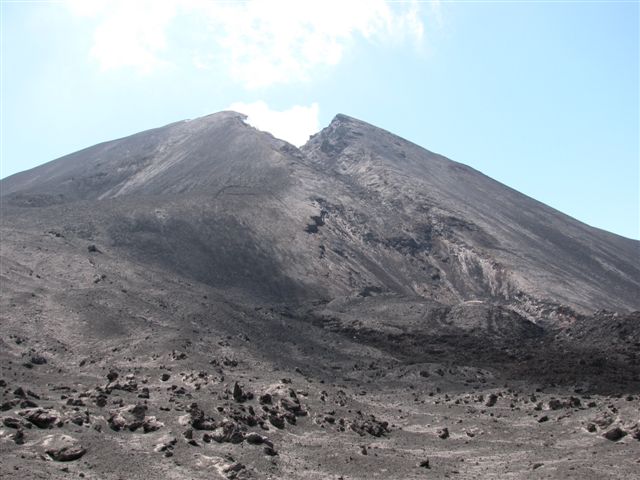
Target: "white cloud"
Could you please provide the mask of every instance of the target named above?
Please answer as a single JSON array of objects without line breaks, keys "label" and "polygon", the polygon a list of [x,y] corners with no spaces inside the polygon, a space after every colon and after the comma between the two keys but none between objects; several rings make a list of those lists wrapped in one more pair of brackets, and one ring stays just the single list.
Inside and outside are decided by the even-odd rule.
[{"label": "white cloud", "polygon": [[251,103],[236,102],[229,106],[228,110],[236,111],[247,115],[247,123],[260,130],[269,132],[276,137],[287,141],[296,146],[300,146],[306,143],[310,135],[319,131],[319,107],[317,103],[306,106],[297,105],[283,111],[271,110],[265,102],[258,101]]},{"label": "white cloud", "polygon": [[66,5],[69,10],[75,15],[83,17],[94,17],[103,12],[107,5],[107,0],[66,0]]},{"label": "white cloud", "polygon": [[149,73],[158,68],[171,64],[160,55],[167,49],[167,28],[177,14],[177,4],[175,0],[140,0],[132,1],[114,0],[110,2],[103,0],[67,0],[67,7],[74,15],[96,20],[97,24],[94,31],[93,42],[90,52],[91,57],[96,59],[102,71],[126,67],[131,67],[143,73]]},{"label": "white cloud", "polygon": [[[88,17],[97,22],[91,52],[103,70],[125,67],[132,67],[146,73],[169,63],[179,64],[186,51],[191,51],[192,68],[223,71],[249,89],[278,84],[310,80],[319,68],[337,65],[342,60],[345,50],[358,38],[377,45],[407,42],[421,42],[425,30],[419,1],[392,3],[381,0],[335,0],[313,1],[285,0],[250,0],[243,2],[220,2],[208,0],[113,0],[106,4],[104,0],[68,0],[69,11],[76,15]],[[439,2],[431,2],[431,15]]]},{"label": "white cloud", "polygon": [[[95,32],[94,43],[91,53],[100,63],[102,69],[106,70],[126,66],[133,66],[145,73],[167,64],[158,54],[166,48],[166,37],[165,30],[175,13],[174,3],[170,2],[156,1],[150,2],[138,1],[118,5],[122,11],[109,17],[97,27]],[[144,18],[144,22],[139,22],[139,18]]]},{"label": "white cloud", "polygon": [[261,87],[277,83],[287,83],[309,80],[317,67],[337,65],[341,60],[345,50],[358,36],[370,42],[381,42],[400,41],[408,39],[421,40],[423,33],[423,26],[418,13],[418,3],[391,4],[381,0],[327,0],[320,2],[302,2],[298,0],[252,1],[232,5],[204,0],[194,0],[194,4],[201,5],[212,27],[216,30],[218,43],[223,47],[225,62],[232,76],[249,88]]}]

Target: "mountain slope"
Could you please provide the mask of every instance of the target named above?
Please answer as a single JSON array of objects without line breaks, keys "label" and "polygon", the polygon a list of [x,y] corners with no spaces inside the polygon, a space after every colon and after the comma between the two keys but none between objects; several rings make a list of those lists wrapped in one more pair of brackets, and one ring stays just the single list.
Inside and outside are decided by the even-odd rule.
[{"label": "mountain slope", "polygon": [[[414,240],[419,244],[421,237],[427,244],[437,236],[442,241],[447,229],[455,239],[454,244],[445,240],[439,247],[444,258],[456,257],[459,265],[452,273],[466,275],[475,270],[484,277],[485,292],[510,298],[522,291],[547,299],[585,309],[605,308],[620,309],[638,309],[638,294],[640,290],[640,242],[628,239],[590,227],[509,188],[464,165],[453,162],[375,127],[343,115],[338,115],[331,124],[302,148],[318,164],[324,166],[347,182],[360,188],[364,195],[374,195],[378,204],[389,205],[387,219],[402,216],[403,241],[412,245]],[[434,223],[444,232],[434,232]]]},{"label": "mountain slope", "polygon": [[584,313],[597,309],[632,310],[640,308],[640,278],[639,243],[587,226],[486,177],[475,170],[432,153],[387,132],[344,115],[338,115],[327,128],[310,139],[301,150],[246,125],[241,114],[224,112],[194,120],[177,123],[92,147],[3,180],[0,187],[7,217],[41,214],[24,208],[30,206],[50,206],[45,216],[62,221],[72,214],[74,228],[90,231],[88,238],[108,244],[144,261],[159,262],[180,273],[216,287],[231,287],[280,300],[326,298],[369,291],[418,295],[448,304],[475,299],[506,304],[532,319],[549,318],[562,321],[562,304]]},{"label": "mountain slope", "polygon": [[124,195],[159,195],[211,190],[217,187],[228,186],[234,178],[240,177],[247,186],[261,184],[266,174],[276,185],[280,181],[286,181],[286,174],[282,171],[282,160],[276,153],[278,146],[285,143],[246,127],[241,115],[233,112],[223,112],[191,121],[177,122],[169,125],[91,147],[2,180],[2,195],[43,193],[53,197],[60,196],[58,201],[89,200],[113,198]]}]

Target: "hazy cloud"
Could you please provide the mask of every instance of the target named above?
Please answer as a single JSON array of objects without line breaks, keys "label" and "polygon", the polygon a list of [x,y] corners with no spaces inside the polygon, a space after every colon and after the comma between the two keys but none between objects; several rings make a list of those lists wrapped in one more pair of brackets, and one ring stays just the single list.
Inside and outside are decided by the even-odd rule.
[{"label": "hazy cloud", "polygon": [[224,60],[232,77],[243,83],[248,88],[260,87],[277,83],[286,83],[309,80],[316,67],[337,65],[342,58],[344,50],[355,38],[360,37],[370,42],[420,40],[423,34],[423,24],[418,16],[418,3],[398,4],[394,5],[380,0],[327,0],[320,2],[304,2],[292,0],[267,1],[254,1],[231,5],[203,0],[199,2],[217,33],[215,39],[222,48]]},{"label": "hazy cloud", "polygon": [[[180,63],[186,51],[191,52],[191,67],[219,71],[221,67],[225,73],[248,88],[309,80],[316,69],[336,65],[341,61],[346,48],[358,38],[373,43],[420,43],[425,32],[419,2],[388,3],[383,0],[340,0],[306,1],[283,0],[234,2],[219,2],[207,0],[138,0],[134,1],[69,0],[67,6],[73,14],[89,18],[96,22],[91,54],[105,71],[128,66],[147,73],[164,65]],[[439,2],[430,2],[429,15],[433,13]]]},{"label": "hazy cloud", "polygon": [[168,47],[167,28],[176,16],[178,3],[172,0],[105,1],[101,0],[67,0],[67,6],[73,14],[91,19],[96,22],[90,56],[98,62],[101,70],[108,70],[126,67],[131,67],[142,73],[149,73],[163,66],[170,65],[170,61],[162,56]]}]

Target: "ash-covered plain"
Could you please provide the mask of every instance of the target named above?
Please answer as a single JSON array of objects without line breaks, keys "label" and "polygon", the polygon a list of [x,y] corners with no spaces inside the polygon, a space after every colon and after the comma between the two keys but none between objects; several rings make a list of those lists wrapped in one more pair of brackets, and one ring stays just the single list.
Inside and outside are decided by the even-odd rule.
[{"label": "ash-covered plain", "polygon": [[0,474],[1,478],[172,479],[423,479],[635,478],[640,465],[640,243],[583,224],[475,171],[364,122],[341,114],[300,149],[247,125],[239,113],[223,112],[100,144],[0,181],[1,217],[0,270]]}]

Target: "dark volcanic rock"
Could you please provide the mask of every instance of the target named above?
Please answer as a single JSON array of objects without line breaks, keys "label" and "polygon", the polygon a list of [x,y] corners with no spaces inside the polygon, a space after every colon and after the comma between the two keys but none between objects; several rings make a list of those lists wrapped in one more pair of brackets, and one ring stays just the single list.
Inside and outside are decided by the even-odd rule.
[{"label": "dark volcanic rock", "polygon": [[60,416],[58,412],[54,410],[50,410],[37,408],[33,409],[26,410],[19,412],[22,417],[37,427],[43,429],[52,428],[59,420]]},{"label": "dark volcanic rock", "polygon": [[278,452],[271,446],[267,445],[263,448],[263,452],[268,456],[274,456],[278,455]]},{"label": "dark volcanic rock", "polygon": [[359,418],[351,422],[350,427],[351,429],[362,436],[369,434],[376,437],[380,437],[390,432],[388,422],[384,421],[379,421],[373,414],[366,417]]},{"label": "dark volcanic rock", "polygon": [[25,442],[25,435],[24,430],[20,429],[19,429],[9,437],[18,445],[23,445]]},{"label": "dark volcanic rock", "polygon": [[270,443],[267,438],[257,433],[253,432],[248,432],[250,433],[245,434],[244,439],[250,444],[259,445],[265,443],[265,442]]},{"label": "dark volcanic rock", "polygon": [[229,421],[224,421],[223,424],[210,434],[210,438],[218,443],[222,443],[226,442],[236,444],[242,443],[244,441],[245,437],[244,433],[241,427],[237,424],[233,422]]},{"label": "dark volcanic rock", "polygon": [[607,439],[611,441],[617,441],[621,439],[627,435],[627,432],[618,427],[615,427],[605,432],[602,436]]},{"label": "dark volcanic rock", "polygon": [[11,400],[9,401],[3,402],[0,406],[0,411],[6,411],[10,410],[20,403],[20,401],[18,400]]},{"label": "dark volcanic rock", "polygon": [[271,414],[268,419],[270,423],[274,426],[279,429],[283,429],[285,426],[285,421],[284,417],[275,414]]},{"label": "dark volcanic rock", "polygon": [[3,419],[3,425],[4,425],[9,428],[17,429],[21,427],[22,426],[22,422],[20,419],[12,417],[6,417],[4,418]]},{"label": "dark volcanic rock", "polygon": [[46,447],[45,451],[53,460],[61,462],[67,462],[76,460],[84,456],[87,451],[75,438],[65,435],[56,435],[48,438],[45,442]]},{"label": "dark volcanic rock", "polygon": [[163,427],[163,423],[158,421],[155,416],[147,416],[146,414],[148,407],[142,403],[137,405],[124,407],[110,412],[107,422],[111,429],[118,432],[125,430],[133,432],[141,430],[145,433],[153,432]]},{"label": "dark volcanic rock", "polygon": [[80,458],[86,453],[86,449],[80,446],[73,446],[69,447],[65,447],[58,449],[52,449],[45,451],[53,460],[63,462],[72,461],[76,460]]},{"label": "dark volcanic rock", "polygon": [[199,408],[195,403],[190,406],[189,410],[190,420],[190,424],[194,429],[199,430],[215,430],[218,426],[215,420],[211,418],[207,418],[203,410]]},{"label": "dark volcanic rock", "polygon": [[243,391],[239,384],[236,382],[234,385],[232,394],[235,401],[238,402],[243,402],[247,400],[247,396]]},{"label": "dark volcanic rock", "polygon": [[30,360],[32,364],[37,365],[43,365],[47,363],[47,358],[41,355],[33,355]]},{"label": "dark volcanic rock", "polygon": [[173,451],[176,444],[177,440],[174,436],[166,435],[159,439],[159,443],[155,445],[154,451],[159,452],[163,452],[165,457],[169,457],[173,456]]}]

